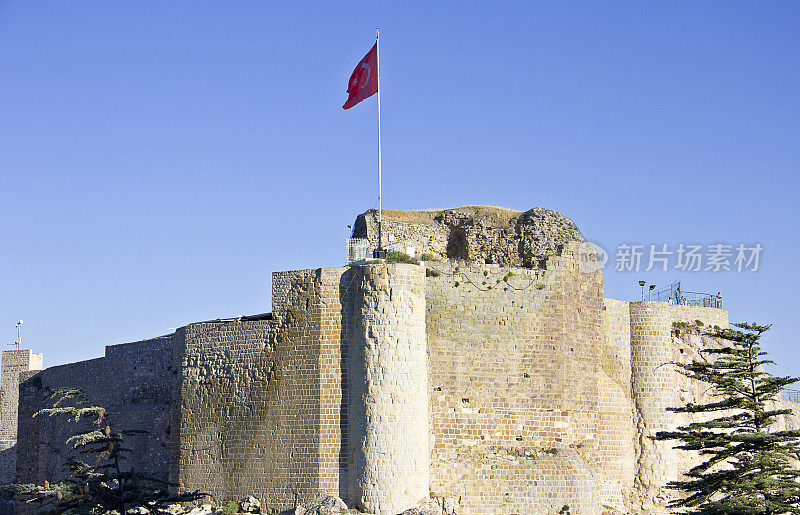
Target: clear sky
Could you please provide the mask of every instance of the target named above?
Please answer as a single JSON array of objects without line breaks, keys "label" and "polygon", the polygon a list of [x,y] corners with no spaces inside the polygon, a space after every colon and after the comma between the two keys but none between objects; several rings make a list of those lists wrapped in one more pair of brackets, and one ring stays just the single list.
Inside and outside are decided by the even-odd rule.
[{"label": "clear sky", "polygon": [[[16,338],[15,321],[22,319],[25,346],[44,353],[46,366],[102,355],[104,345],[153,337],[190,322],[269,311],[271,271],[344,265],[347,227],[358,213],[377,205],[375,97],[343,111],[349,73],[374,42],[375,28],[380,26],[384,208],[420,209],[482,204],[525,210],[537,206],[554,209],[575,220],[586,236],[609,250],[605,296],[632,301],[640,297],[638,279],[659,285],[681,279],[686,290],[722,292],[732,321],[753,320],[775,324],[766,344],[782,373],[800,374],[797,334],[800,246],[798,242],[798,172],[800,156],[800,2],[318,2],[58,2],[0,1],[0,342],[5,347]],[[762,245],[758,272],[689,272],[674,269],[674,256],[667,272],[614,271],[619,244],[677,245]]]}]

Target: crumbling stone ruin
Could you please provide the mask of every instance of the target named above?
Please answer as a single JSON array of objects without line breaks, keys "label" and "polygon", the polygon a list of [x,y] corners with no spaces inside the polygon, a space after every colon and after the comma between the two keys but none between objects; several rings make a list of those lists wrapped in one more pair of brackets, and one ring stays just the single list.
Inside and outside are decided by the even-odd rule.
[{"label": "crumbling stone ruin", "polygon": [[[686,359],[711,340],[700,332],[675,331],[675,322],[727,327],[728,315],[723,309],[604,299],[602,269],[582,266],[586,251],[578,226],[558,213],[539,208],[524,212],[488,207],[469,207],[438,211],[384,211],[383,245],[424,259],[419,265],[367,260],[345,266],[273,273],[271,314],[193,323],[158,338],[106,347],[105,357],[40,370],[42,357],[23,350],[2,353],[2,477],[36,483],[57,480],[65,453],[64,442],[74,428],[55,417],[30,417],[43,406],[47,393],[61,386],[82,388],[90,398],[116,412],[116,424],[149,431],[130,444],[139,451],[131,465],[178,484],[182,490],[206,490],[218,500],[237,500],[253,494],[265,508],[281,510],[331,494],[368,513],[397,514],[427,501],[451,514],[554,514],[568,506],[570,514],[666,513],[665,504],[674,493],[664,486],[688,468],[692,458],[648,437],[682,422],[665,409],[705,395],[665,363]],[[376,212],[359,214],[352,234],[377,245]],[[783,424],[794,427],[797,419],[787,416]]]},{"label": "crumbling stone ruin", "polygon": [[[534,208],[525,212],[486,206],[468,206],[459,208],[436,211],[383,211],[384,227],[383,247],[395,250],[411,251],[441,259],[461,260],[512,267],[544,267],[548,257],[559,255],[565,246],[571,242],[583,242],[580,230],[572,221],[557,212],[541,208]],[[378,210],[371,210],[358,216],[354,225],[353,238],[367,238],[376,247],[378,242]]]}]

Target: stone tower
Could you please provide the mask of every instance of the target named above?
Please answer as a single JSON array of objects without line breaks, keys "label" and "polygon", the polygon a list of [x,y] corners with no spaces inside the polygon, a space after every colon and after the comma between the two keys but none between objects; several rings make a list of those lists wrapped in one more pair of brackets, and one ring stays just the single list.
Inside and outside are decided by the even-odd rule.
[{"label": "stone tower", "polygon": [[0,482],[4,483],[14,481],[17,454],[16,447],[17,440],[19,387],[21,380],[27,379],[27,372],[42,370],[43,358],[42,353],[34,353],[30,350],[10,350],[2,352],[2,367],[0,375]]}]

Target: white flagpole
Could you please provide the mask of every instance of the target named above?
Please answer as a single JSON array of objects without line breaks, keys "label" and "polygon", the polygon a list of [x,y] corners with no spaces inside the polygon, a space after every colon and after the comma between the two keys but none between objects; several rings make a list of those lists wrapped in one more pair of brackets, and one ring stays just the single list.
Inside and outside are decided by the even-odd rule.
[{"label": "white flagpole", "polygon": [[378,87],[377,96],[378,130],[378,201],[379,205],[378,224],[378,251],[382,250],[382,182],[381,159],[381,137],[380,94],[380,73],[379,50],[379,32],[376,28],[376,69],[377,74],[376,78]]}]

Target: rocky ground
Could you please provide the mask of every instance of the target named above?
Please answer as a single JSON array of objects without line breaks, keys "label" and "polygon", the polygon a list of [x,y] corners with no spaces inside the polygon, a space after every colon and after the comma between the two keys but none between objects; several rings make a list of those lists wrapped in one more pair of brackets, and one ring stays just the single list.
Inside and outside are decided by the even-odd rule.
[{"label": "rocky ground", "polygon": [[[220,506],[212,504],[203,504],[199,506],[187,507],[177,504],[151,510],[140,508],[126,511],[130,515],[145,515],[152,514],[175,515],[230,515],[238,513],[260,513],[272,515],[333,515],[358,514],[362,512],[354,508],[349,508],[340,498],[333,496],[325,496],[317,499],[280,512],[273,509],[263,508],[257,499],[251,496],[237,502],[229,502]],[[397,515],[459,515],[458,504],[455,499],[445,498],[443,499],[430,499],[421,503],[418,507],[407,510]]]}]

